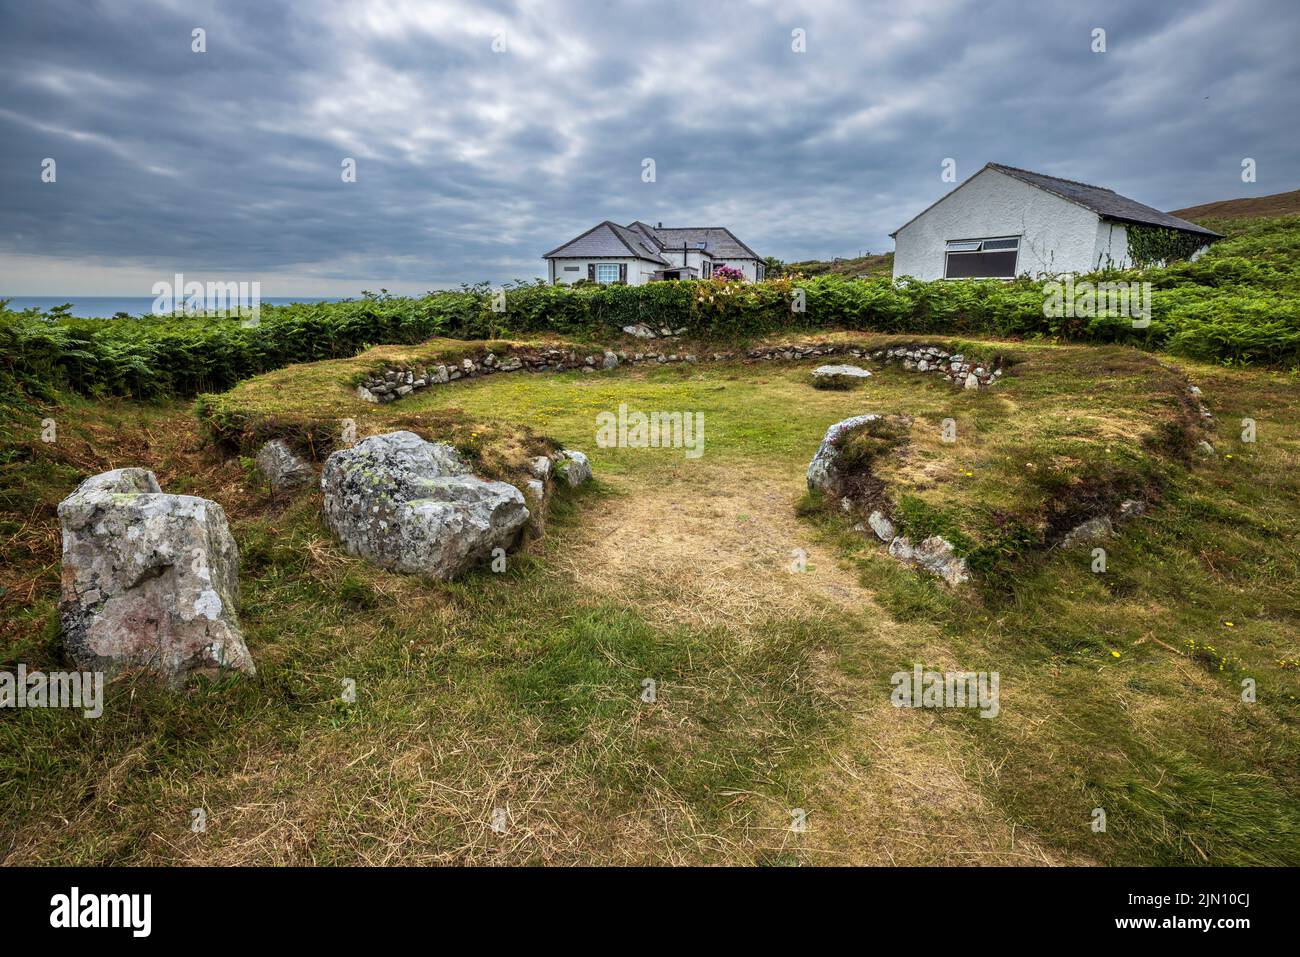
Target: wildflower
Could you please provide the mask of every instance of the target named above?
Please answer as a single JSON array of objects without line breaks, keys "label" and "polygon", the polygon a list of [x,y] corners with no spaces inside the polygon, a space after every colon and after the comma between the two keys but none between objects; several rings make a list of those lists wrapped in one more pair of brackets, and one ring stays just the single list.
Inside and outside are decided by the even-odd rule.
[{"label": "wildflower", "polygon": [[1112,657],[1117,658],[1121,658],[1121,653],[1117,650],[1112,650],[1111,653]]}]

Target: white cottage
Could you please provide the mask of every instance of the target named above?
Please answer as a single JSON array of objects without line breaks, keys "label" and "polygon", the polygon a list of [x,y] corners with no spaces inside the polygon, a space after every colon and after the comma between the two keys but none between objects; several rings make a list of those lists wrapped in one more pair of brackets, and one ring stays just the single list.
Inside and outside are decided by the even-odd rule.
[{"label": "white cottage", "polygon": [[585,279],[600,283],[621,282],[636,286],[656,279],[709,279],[719,266],[728,266],[739,270],[748,282],[764,278],[763,260],[725,227],[665,228],[661,223],[653,227],[638,221],[627,226],[605,221],[544,255],[549,282],[570,283]]},{"label": "white cottage", "polygon": [[1105,267],[1126,268],[1132,265],[1126,232],[1130,224],[1168,228],[1204,240],[1202,250],[1221,235],[1118,194],[1113,190],[997,164],[990,163],[892,234],[896,244],[893,274],[921,279],[1000,278],[1086,272]]}]

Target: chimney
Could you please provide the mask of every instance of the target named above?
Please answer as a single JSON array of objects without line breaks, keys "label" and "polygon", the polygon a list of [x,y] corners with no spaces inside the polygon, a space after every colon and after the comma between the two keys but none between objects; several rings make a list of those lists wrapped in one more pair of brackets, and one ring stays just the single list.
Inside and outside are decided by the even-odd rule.
[{"label": "chimney", "polygon": [[662,225],[662,221],[659,221],[656,228],[663,228]]}]

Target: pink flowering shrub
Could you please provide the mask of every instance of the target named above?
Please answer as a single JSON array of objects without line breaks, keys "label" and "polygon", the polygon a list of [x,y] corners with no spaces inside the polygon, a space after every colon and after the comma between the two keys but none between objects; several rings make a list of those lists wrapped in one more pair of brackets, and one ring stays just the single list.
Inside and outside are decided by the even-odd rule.
[{"label": "pink flowering shrub", "polygon": [[724,265],[715,267],[712,275],[714,279],[720,279],[726,281],[739,281],[744,279],[744,273],[739,269]]}]

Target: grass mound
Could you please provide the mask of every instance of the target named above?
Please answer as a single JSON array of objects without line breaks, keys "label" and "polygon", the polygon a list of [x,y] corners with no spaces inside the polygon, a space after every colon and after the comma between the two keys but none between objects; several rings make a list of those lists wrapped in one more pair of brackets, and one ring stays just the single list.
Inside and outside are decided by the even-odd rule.
[{"label": "grass mound", "polygon": [[[1126,500],[1155,501],[1206,432],[1184,374],[1149,355],[1115,347],[1082,350],[1023,348],[1010,350],[1010,372],[998,385],[937,408],[931,403],[899,401],[869,410],[889,415],[843,437],[841,456],[848,483],[846,494],[856,521],[878,508],[893,520],[899,532],[917,542],[934,534],[948,539],[975,570],[995,579],[1020,560],[1059,541],[1066,532],[1087,520],[1111,514]],[[805,507],[842,513],[843,500],[805,503]]]}]

